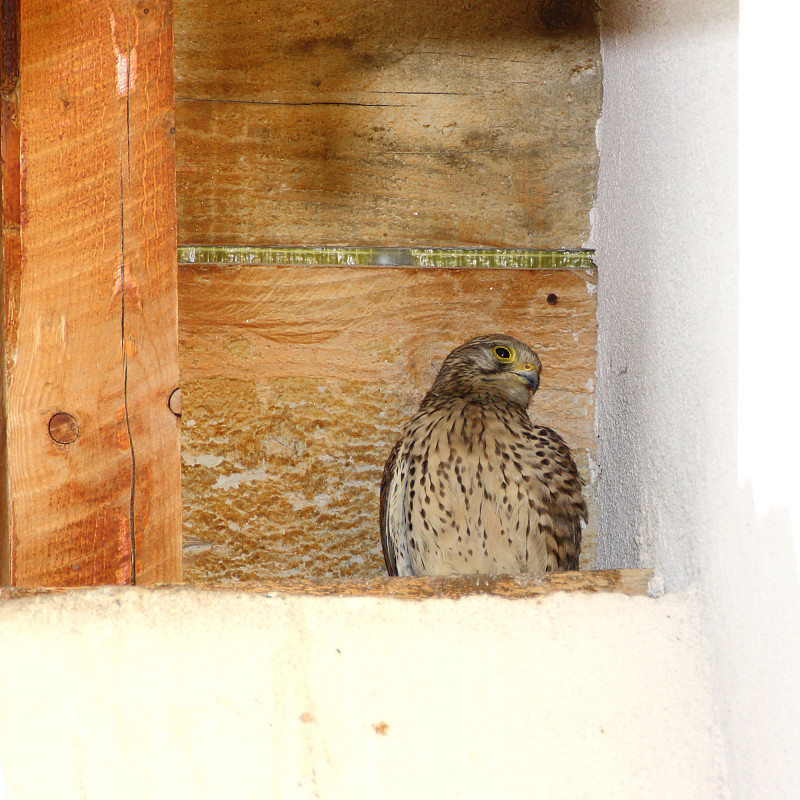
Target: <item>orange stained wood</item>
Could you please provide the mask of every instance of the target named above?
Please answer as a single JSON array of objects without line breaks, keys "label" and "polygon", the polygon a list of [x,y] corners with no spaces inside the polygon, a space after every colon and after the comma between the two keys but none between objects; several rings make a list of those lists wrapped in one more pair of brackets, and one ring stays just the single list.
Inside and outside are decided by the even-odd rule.
[{"label": "orange stained wood", "polygon": [[407,418],[415,411],[446,353],[475,334],[502,331],[519,337],[536,347],[543,363],[542,384],[531,405],[531,417],[560,431],[572,448],[587,486],[591,522],[584,539],[583,567],[592,568],[596,538],[595,489],[589,467],[596,455],[593,421],[595,354],[595,302],[593,274],[563,270],[492,270],[353,267],[181,266],[179,270],[186,532],[206,543],[189,541],[185,572],[186,580],[222,579],[257,580],[269,577],[303,576],[315,579],[373,577],[385,574],[378,532],[378,491],[383,465]]},{"label": "orange stained wood", "polygon": [[3,544],[0,553],[0,581],[18,586],[175,581],[181,577],[180,526],[179,424],[168,406],[169,395],[178,384],[172,49],[172,12],[170,0],[139,3],[116,0],[31,0],[22,4],[18,19],[19,63],[13,80],[3,76],[3,261],[4,317],[2,483]]}]

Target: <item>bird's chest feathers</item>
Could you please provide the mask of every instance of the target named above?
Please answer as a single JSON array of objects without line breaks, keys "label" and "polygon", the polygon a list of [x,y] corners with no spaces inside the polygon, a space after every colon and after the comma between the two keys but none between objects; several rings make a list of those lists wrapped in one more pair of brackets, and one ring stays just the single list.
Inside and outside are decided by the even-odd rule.
[{"label": "bird's chest feathers", "polygon": [[435,564],[438,571],[515,572],[529,562],[527,539],[531,530],[531,497],[539,491],[531,485],[530,471],[522,454],[526,445],[522,422],[513,415],[503,415],[480,405],[458,404],[421,415],[411,422],[407,431],[404,459],[408,469],[406,508],[413,562],[420,568]]},{"label": "bird's chest feathers", "polygon": [[410,433],[407,456],[416,476],[423,484],[423,488],[438,495],[452,495],[468,506],[480,501],[505,506],[517,493],[517,488],[524,482],[529,471],[524,454],[526,443],[521,425],[517,419],[478,404],[459,404],[425,415]]}]

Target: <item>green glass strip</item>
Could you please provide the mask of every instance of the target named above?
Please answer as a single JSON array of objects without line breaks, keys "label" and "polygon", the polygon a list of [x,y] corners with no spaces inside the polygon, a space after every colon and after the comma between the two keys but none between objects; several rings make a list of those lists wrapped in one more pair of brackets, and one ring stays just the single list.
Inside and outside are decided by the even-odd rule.
[{"label": "green glass strip", "polygon": [[300,266],[398,266],[424,268],[505,269],[594,269],[593,250],[543,250],[476,248],[412,248],[303,247],[194,246],[178,246],[178,263],[183,264],[279,265]]}]

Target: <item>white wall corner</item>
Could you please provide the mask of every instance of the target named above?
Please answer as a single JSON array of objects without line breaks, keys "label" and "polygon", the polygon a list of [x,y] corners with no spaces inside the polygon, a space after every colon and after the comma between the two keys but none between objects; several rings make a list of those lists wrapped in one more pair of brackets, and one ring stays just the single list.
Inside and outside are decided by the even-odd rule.
[{"label": "white wall corner", "polygon": [[[730,775],[729,787],[733,798],[794,797],[800,778],[795,755],[800,749],[800,602],[790,527],[798,502],[794,372],[797,336],[797,258],[764,257],[790,251],[797,219],[797,148],[788,116],[787,98],[795,95],[793,59],[797,12],[775,2],[744,1],[744,43],[761,24],[763,30],[744,62],[739,61],[739,6],[735,1],[605,0],[600,11],[604,86],[602,121],[599,127],[600,171],[591,237],[599,267],[597,428],[601,474],[598,566],[653,566],[669,592],[694,587],[702,607],[709,647],[716,712]],[[744,80],[757,67],[752,114],[739,105],[739,66]],[[739,193],[738,170],[759,177],[757,191]],[[739,250],[740,227],[756,234],[752,256]],[[754,126],[760,135],[750,147],[738,141],[740,115],[743,131]],[[755,212],[783,225],[757,223]],[[758,448],[745,455],[741,445],[755,441]],[[759,487],[772,503],[759,505]],[[783,198],[770,187],[787,186]]]}]

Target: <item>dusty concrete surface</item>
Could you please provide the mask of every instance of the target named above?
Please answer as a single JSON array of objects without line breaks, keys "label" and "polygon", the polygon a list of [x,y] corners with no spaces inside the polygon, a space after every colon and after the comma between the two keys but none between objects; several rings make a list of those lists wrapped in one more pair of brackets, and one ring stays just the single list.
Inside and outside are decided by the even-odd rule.
[{"label": "dusty concrete surface", "polygon": [[8,798],[243,798],[443,798],[542,797],[550,800],[675,798],[704,800],[721,796],[704,654],[692,597],[632,598],[616,595],[555,595],[543,600],[464,599],[421,602],[355,598],[259,597],[198,591],[109,588],[63,596],[7,601],[0,608],[0,759]]}]

